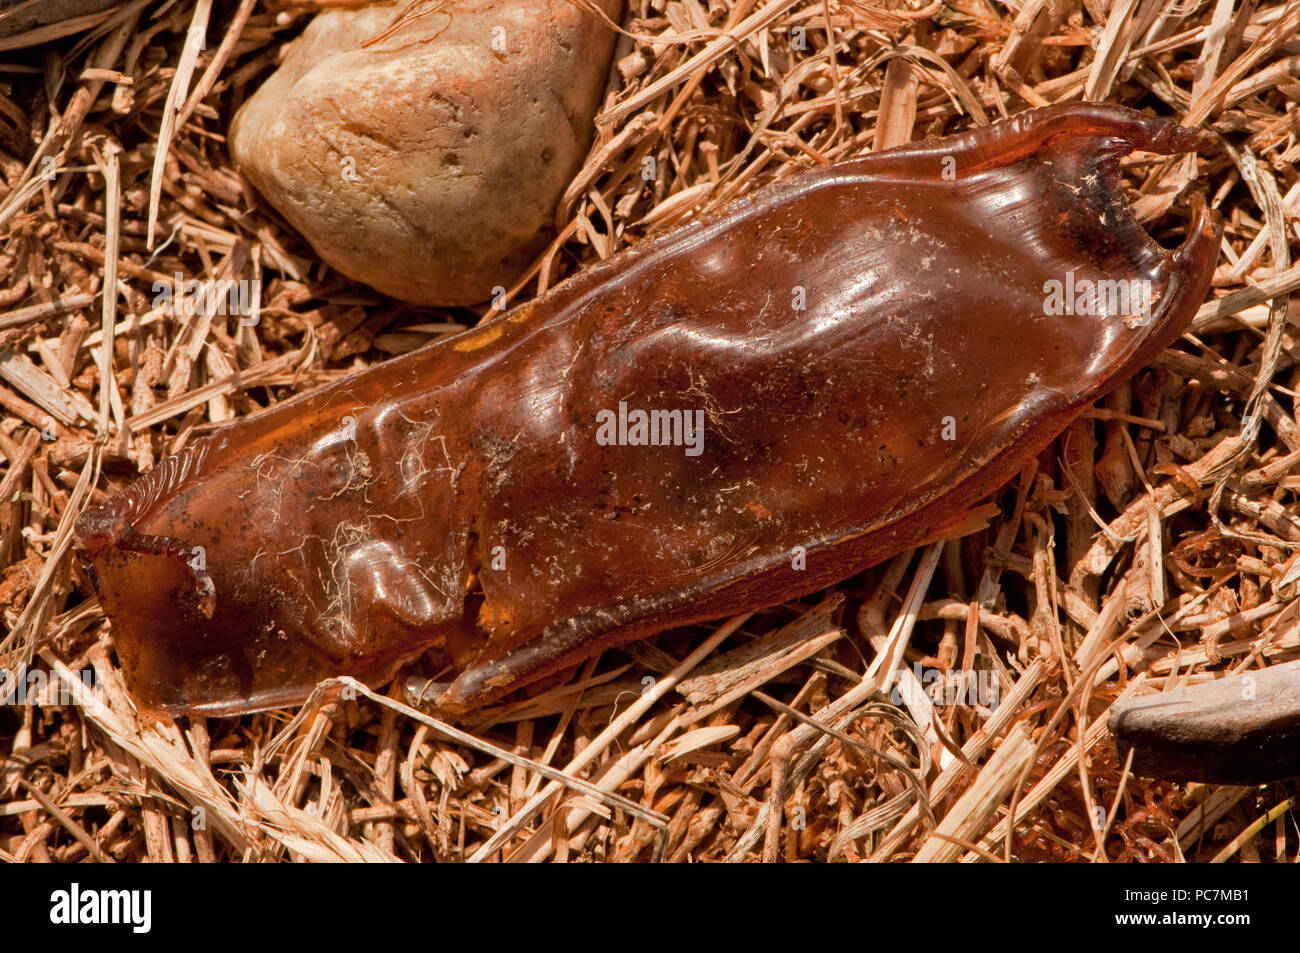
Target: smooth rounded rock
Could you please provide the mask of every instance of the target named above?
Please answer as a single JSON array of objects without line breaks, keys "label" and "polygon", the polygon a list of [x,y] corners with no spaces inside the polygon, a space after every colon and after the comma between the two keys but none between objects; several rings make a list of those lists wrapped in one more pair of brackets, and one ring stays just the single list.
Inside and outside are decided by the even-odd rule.
[{"label": "smooth rounded rock", "polygon": [[[319,14],[295,42],[278,69],[236,115],[228,137],[232,156],[246,177],[334,269],[394,297],[425,305],[465,305],[489,299],[495,286],[509,287],[545,246],[556,202],[587,154],[613,48],[614,30],[566,0],[460,0],[429,11],[404,1]],[[622,2],[601,0],[616,23]]]}]

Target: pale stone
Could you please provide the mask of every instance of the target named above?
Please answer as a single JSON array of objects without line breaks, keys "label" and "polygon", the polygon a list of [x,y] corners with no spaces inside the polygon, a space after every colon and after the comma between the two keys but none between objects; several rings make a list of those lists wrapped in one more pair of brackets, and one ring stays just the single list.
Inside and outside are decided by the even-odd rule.
[{"label": "pale stone", "polygon": [[[402,2],[320,13],[293,44],[280,67],[237,113],[228,136],[232,156],[245,175],[331,266],[396,298],[423,304],[470,304],[490,298],[495,286],[509,287],[546,244],[556,203],[587,154],[594,131],[592,119],[604,92],[615,32],[603,21],[566,0],[463,0],[433,7],[421,2],[403,24],[387,32],[410,3]],[[607,13],[617,22],[621,1],[602,0]]]}]

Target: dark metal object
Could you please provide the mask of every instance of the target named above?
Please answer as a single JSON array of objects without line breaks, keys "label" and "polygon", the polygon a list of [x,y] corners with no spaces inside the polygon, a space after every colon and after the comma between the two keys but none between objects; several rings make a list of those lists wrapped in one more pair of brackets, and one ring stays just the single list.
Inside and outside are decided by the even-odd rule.
[{"label": "dark metal object", "polygon": [[1114,705],[1107,725],[1115,737],[1121,762],[1134,750],[1133,771],[1139,775],[1181,781],[1252,785],[1300,776],[1300,660],[1155,695],[1122,700]]},{"label": "dark metal object", "polygon": [[[65,24],[67,29],[55,31],[61,36],[89,28],[93,22],[85,20],[89,16],[122,4],[125,0],[0,0],[0,37],[9,37],[41,27]],[[54,34],[44,36],[45,42],[53,38]]]}]

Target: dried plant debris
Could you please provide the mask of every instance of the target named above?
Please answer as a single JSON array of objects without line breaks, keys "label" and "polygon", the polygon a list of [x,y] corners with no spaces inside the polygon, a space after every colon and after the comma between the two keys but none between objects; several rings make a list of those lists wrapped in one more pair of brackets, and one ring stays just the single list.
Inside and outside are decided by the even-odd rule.
[{"label": "dried plant debris", "polygon": [[804,168],[982,124],[1036,106],[1085,98],[1120,103],[1212,132],[1221,146],[1194,157],[1130,156],[1122,167],[1139,220],[1167,248],[1182,243],[1201,195],[1225,226],[1213,293],[1182,340],[1091,410],[998,496],[987,527],[894,559],[816,597],[612,651],[528,697],[515,697],[452,726],[350,681],[329,685],[299,711],[146,724],[124,694],[109,628],[69,550],[75,517],[210,428],[478,322],[489,308],[425,308],[394,301],[329,269],[233,169],[226,142],[230,121],[324,2],[289,5],[241,0],[130,0],[70,6],[61,19],[6,31],[0,3],[0,595],[6,695],[0,714],[0,859],[52,861],[469,860],[1287,861],[1300,853],[1286,785],[1235,786],[1146,778],[1117,756],[1107,722],[1114,704],[1300,659],[1298,359],[1300,211],[1300,4],[1208,2],[865,3],[840,0],[630,0],[590,150],[553,213],[554,239],[495,304],[517,303],[652,233]]}]

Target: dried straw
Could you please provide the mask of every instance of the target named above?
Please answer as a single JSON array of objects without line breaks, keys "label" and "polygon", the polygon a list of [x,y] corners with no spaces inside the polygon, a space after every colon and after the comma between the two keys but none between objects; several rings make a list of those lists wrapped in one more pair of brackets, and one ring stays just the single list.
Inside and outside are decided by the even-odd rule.
[{"label": "dried straw", "polygon": [[[68,551],[77,514],[203,430],[481,320],[487,309],[418,309],[392,302],[330,271],[232,169],[224,138],[231,117],[324,0],[304,5],[138,0],[0,39],[0,612],[5,665],[49,673],[41,702],[0,708],[0,858],[37,861],[818,860],[1295,861],[1294,799],[1277,790],[1184,785],[1138,777],[1117,761],[1104,725],[1116,698],[1300,657],[1298,363],[1300,200],[1300,2],[1037,0],[1013,4],[824,0],[630,0],[592,150],[555,210],[555,241],[509,293],[516,303],[647,235],[800,169],[979,124],[1044,103],[1106,98],[1215,131],[1224,148],[1197,158],[1130,157],[1124,168],[1138,216],[1161,242],[1177,243],[1200,195],[1226,222],[1214,290],[1185,339],[1078,422],[1001,494],[988,527],[865,572],[811,600],[675,633],[592,660],[567,683],[447,726],[360,685],[296,712],[145,725],[130,704],[111,654],[111,631]],[[186,279],[260,279],[257,326],[155,306],[150,287],[178,272]],[[917,695],[916,664],[954,686],[985,676],[1002,691],[996,708]],[[649,184],[640,175],[648,156],[662,173]],[[99,693],[88,693],[78,673],[95,672]]]}]

